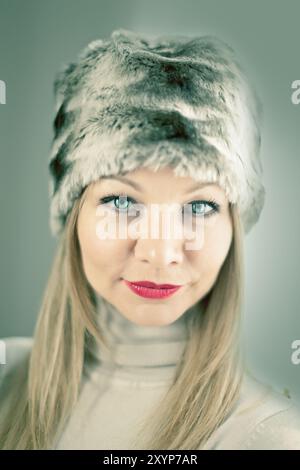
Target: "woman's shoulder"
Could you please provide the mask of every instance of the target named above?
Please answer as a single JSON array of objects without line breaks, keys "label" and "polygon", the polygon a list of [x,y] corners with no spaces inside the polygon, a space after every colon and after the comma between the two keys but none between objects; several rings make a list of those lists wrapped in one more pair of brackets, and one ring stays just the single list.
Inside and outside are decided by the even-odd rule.
[{"label": "woman's shoulder", "polygon": [[6,337],[0,339],[1,358],[0,363],[0,386],[1,388],[6,378],[25,358],[30,352],[33,342],[33,337]]},{"label": "woman's shoulder", "polygon": [[274,386],[259,380],[249,373],[245,373],[239,400],[230,415],[211,437],[208,442],[206,448],[213,449],[254,450],[300,450],[300,404],[288,397]]}]

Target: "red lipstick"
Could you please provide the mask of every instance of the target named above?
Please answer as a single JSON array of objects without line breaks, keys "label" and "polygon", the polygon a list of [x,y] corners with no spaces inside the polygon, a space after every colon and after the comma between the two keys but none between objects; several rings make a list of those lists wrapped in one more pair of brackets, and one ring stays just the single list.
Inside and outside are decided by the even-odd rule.
[{"label": "red lipstick", "polygon": [[142,297],[147,298],[151,298],[158,299],[170,297],[172,295],[181,287],[181,285],[163,284],[157,284],[150,281],[135,281],[131,282],[124,279],[125,284],[136,294]]}]

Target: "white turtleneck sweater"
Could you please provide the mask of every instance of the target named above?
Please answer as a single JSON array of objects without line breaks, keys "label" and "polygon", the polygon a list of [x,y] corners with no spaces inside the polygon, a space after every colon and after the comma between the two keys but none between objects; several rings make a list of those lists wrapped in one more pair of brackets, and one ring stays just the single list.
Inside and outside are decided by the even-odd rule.
[{"label": "white turtleneck sweater", "polygon": [[[80,396],[71,416],[53,449],[88,449],[105,450],[144,449],[141,443],[146,436],[140,436],[139,429],[147,416],[170,387],[175,368],[188,340],[187,322],[194,308],[188,310],[178,319],[170,325],[162,326],[140,326],[129,321],[110,304],[104,302],[99,320],[111,347],[112,355],[96,346],[91,350],[95,360],[85,365]],[[245,376],[239,400],[230,415],[211,437],[204,448],[210,450],[232,449],[237,450],[255,449],[284,450],[300,449],[300,412],[297,404],[280,393],[268,384],[262,383],[247,373]],[[0,386],[4,383],[7,373],[29,352],[33,342],[32,338],[13,337],[2,339],[6,346],[6,365],[0,365]],[[5,399],[0,387],[0,403]]]}]

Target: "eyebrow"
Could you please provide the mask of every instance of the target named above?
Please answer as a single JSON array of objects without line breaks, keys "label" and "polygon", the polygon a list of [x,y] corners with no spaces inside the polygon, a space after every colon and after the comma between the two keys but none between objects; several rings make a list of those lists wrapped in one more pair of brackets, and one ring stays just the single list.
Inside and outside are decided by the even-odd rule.
[{"label": "eyebrow", "polygon": [[[141,192],[142,192],[142,188],[139,184],[128,179],[124,177],[116,176],[103,176],[102,179],[111,179],[118,180],[133,187],[137,190]],[[184,193],[186,194],[191,193],[202,188],[208,186],[216,184],[213,182],[208,182],[206,183],[197,183],[190,188]]]}]

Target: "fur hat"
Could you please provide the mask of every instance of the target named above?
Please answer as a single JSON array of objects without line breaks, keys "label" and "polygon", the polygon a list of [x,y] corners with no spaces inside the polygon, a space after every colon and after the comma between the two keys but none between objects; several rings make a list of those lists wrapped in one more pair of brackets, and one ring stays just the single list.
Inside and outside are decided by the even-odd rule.
[{"label": "fur hat", "polygon": [[223,188],[230,202],[238,204],[244,230],[247,234],[258,219],[264,204],[265,190],[261,180],[262,166],[259,155],[261,140],[262,105],[254,89],[250,84],[231,47],[214,36],[189,37],[185,36],[162,36],[154,38],[123,29],[112,31],[110,38],[92,41],[81,53],[76,61],[68,65],[56,76],[54,87],[56,102],[55,132],[49,161],[50,224],[52,235],[59,235],[74,201],[88,184],[104,176],[129,172],[141,166],[157,169],[166,165],[172,165],[177,176],[189,176],[198,181],[215,182]]}]

